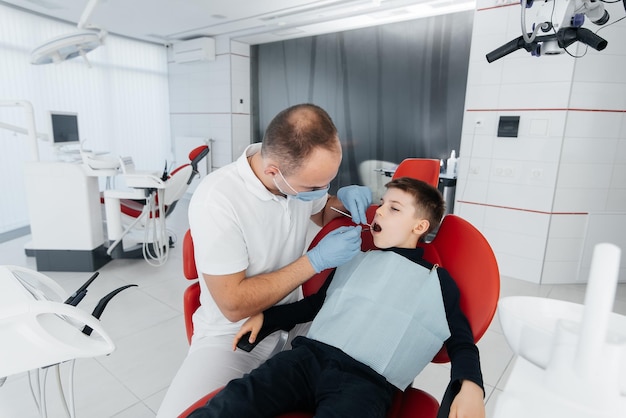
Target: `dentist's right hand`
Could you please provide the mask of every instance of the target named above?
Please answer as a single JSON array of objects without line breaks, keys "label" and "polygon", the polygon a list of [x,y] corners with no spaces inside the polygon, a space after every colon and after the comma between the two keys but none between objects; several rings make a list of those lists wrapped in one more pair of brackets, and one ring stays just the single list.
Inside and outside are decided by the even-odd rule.
[{"label": "dentist's right hand", "polygon": [[329,268],[340,266],[355,256],[361,250],[361,226],[345,226],[336,229],[329,233],[312,249],[306,253],[311,264],[317,273]]}]

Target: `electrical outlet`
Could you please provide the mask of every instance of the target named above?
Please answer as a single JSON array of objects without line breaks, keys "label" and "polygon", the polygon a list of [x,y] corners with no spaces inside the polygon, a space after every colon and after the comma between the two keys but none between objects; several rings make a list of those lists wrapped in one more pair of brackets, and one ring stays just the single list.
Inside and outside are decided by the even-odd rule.
[{"label": "electrical outlet", "polygon": [[507,166],[500,166],[495,168],[495,170],[494,175],[498,177],[505,177],[510,178],[515,177],[515,170],[513,167]]}]

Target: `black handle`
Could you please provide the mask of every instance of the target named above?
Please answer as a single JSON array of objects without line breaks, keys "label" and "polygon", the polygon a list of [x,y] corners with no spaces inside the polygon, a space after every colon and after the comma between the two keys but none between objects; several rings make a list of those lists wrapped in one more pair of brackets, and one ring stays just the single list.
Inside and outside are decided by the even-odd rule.
[{"label": "black handle", "polygon": [[491,52],[486,55],[486,60],[490,63],[509,54],[518,50],[525,47],[526,44],[522,36],[520,36],[497,48]]},{"label": "black handle", "polygon": [[76,307],[78,303],[83,299],[87,292],[87,288],[95,279],[99,274],[99,272],[95,272],[87,281],[68,298],[64,303],[69,304]]}]

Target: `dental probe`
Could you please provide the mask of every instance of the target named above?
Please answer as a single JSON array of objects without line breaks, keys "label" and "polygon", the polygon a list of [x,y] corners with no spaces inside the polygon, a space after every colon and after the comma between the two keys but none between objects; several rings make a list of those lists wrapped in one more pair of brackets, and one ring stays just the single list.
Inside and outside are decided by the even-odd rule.
[{"label": "dental probe", "polygon": [[[331,209],[343,215],[352,219],[352,216],[349,214],[336,208],[331,206],[330,209]],[[362,224],[369,226],[371,229],[371,225],[365,222]]]}]

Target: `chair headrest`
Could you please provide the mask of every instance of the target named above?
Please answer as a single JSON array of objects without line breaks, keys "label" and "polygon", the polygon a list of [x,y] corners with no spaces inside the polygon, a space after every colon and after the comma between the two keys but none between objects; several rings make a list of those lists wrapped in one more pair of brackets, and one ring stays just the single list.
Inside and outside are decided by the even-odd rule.
[{"label": "chair headrest", "polygon": [[192,150],[189,154],[189,158],[191,166],[194,168],[194,171],[197,171],[197,165],[209,152],[209,147],[206,145],[201,145],[203,146],[199,146]]},{"label": "chair headrest", "polygon": [[407,158],[400,163],[394,172],[393,179],[401,177],[409,177],[421,180],[430,184],[436,188],[438,185],[440,169],[440,161],[436,159],[416,158]]}]

